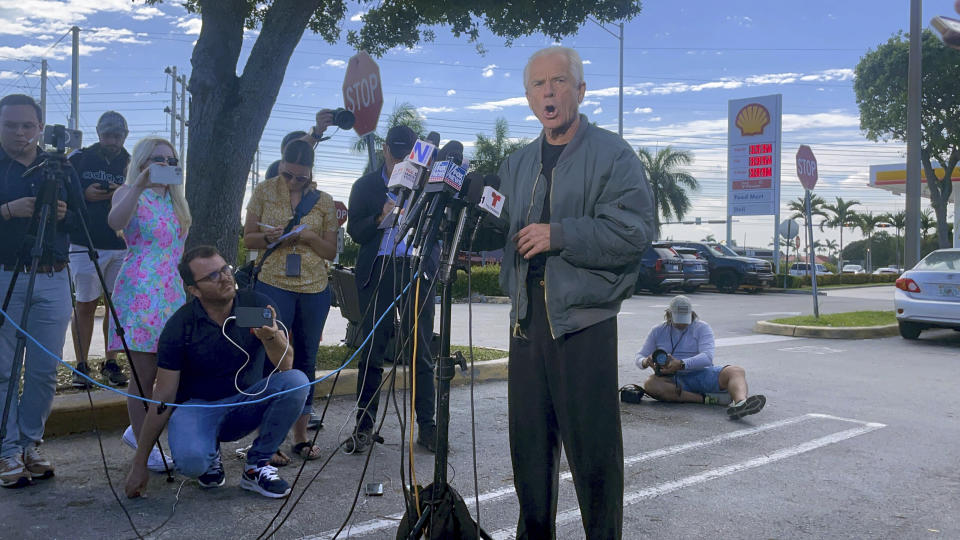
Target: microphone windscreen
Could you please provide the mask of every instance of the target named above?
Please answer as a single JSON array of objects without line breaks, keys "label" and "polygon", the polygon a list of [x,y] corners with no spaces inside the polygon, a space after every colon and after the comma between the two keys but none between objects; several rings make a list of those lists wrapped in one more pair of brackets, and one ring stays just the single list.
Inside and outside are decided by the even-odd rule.
[{"label": "microphone windscreen", "polygon": [[440,135],[437,131],[432,131],[428,134],[427,139],[428,141],[435,146],[438,147],[440,146]]},{"label": "microphone windscreen", "polygon": [[467,186],[467,191],[464,197],[464,200],[471,205],[479,205],[485,187],[482,179],[478,173],[468,173],[465,183],[469,180],[469,184]]},{"label": "microphone windscreen", "polygon": [[458,166],[462,164],[464,147],[462,143],[455,140],[451,140],[440,149],[437,160],[442,161],[452,161]]},{"label": "microphone windscreen", "polygon": [[483,182],[485,186],[489,186],[496,190],[499,190],[501,184],[501,180],[498,175],[494,174],[489,174],[484,177]]}]

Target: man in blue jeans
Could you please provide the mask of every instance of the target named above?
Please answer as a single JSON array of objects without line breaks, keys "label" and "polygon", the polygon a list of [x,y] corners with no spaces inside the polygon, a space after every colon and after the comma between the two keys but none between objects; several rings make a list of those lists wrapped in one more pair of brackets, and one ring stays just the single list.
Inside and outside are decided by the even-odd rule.
[{"label": "man in blue jeans", "polygon": [[[235,405],[230,407],[168,407],[159,411],[152,403],[141,431],[136,455],[126,480],[125,492],[130,498],[144,495],[149,476],[147,462],[149,452],[169,419],[168,441],[172,456],[180,473],[196,478],[202,488],[221,487],[225,481],[219,446],[220,441],[236,441],[256,430],[260,431],[248,452],[240,486],[270,498],[286,497],[290,492],[289,485],[268,462],[300,414],[307,394],[307,376],[292,368],[293,356],[287,336],[278,330],[277,323],[252,329],[238,328],[235,319],[237,306],[268,308],[276,319],[276,314],[267,297],[255,292],[237,293],[232,270],[213,246],[198,246],[186,252],[178,266],[181,277],[193,299],[178,310],[165,325],[158,344],[158,368],[153,399],[166,403],[189,405]],[[265,360],[269,360],[277,370],[263,378]],[[269,397],[258,404],[243,403]]]},{"label": "man in blue jeans", "polygon": [[[758,412],[765,406],[766,398],[762,395],[749,395],[744,368],[732,365],[718,366],[713,364],[715,344],[713,331],[708,324],[698,318],[689,299],[681,295],[672,299],[664,315],[665,321],[651,329],[643,346],[636,356],[636,364],[642,369],[657,366],[656,374],[649,377],[643,386],[645,393],[661,401],[715,404],[728,403],[727,414],[730,419],[738,419]],[[660,365],[655,357],[658,350],[666,353],[666,362]]]}]

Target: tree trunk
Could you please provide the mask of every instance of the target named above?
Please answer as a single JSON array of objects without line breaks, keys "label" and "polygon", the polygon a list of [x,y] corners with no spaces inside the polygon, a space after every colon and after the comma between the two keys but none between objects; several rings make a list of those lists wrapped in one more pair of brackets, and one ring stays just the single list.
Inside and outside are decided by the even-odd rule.
[{"label": "tree trunk", "polygon": [[930,192],[931,204],[935,212],[938,243],[940,249],[952,247],[952,240],[947,219],[947,205],[952,193],[952,173],[960,157],[960,151],[952,152],[948,163],[944,164],[944,176],[943,180],[937,177],[931,162],[929,151],[921,149],[921,160],[928,188]]},{"label": "tree trunk", "polygon": [[202,28],[191,58],[192,68],[189,86],[192,95],[190,115],[189,145],[191,157],[187,165],[186,194],[194,219],[187,241],[187,248],[202,244],[215,245],[227,261],[235,261],[241,229],[240,215],[249,170],[265,125],[282,84],[289,59],[320,0],[276,0],[266,13],[259,36],[254,45],[241,76],[236,75],[243,37],[246,0],[203,0],[201,4]]}]

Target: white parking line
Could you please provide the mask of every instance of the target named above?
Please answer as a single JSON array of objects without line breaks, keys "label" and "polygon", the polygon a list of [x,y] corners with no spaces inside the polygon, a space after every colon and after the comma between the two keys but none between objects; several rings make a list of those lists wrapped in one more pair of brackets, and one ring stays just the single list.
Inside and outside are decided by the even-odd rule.
[{"label": "white parking line", "polygon": [[[815,439],[742,462],[709,470],[702,473],[663,483],[636,491],[624,494],[624,507],[649,499],[655,498],[677,490],[759,467],[808,452],[886,427],[884,424],[863,422],[822,415],[817,416],[863,424],[859,427],[853,428]],[[560,526],[580,519],[580,508],[574,508],[557,514],[557,525]],[[490,535],[495,540],[511,540],[515,538],[514,527],[496,531]]]},{"label": "white parking line", "polygon": [[[827,419],[859,424],[868,429],[865,433],[885,426],[880,424],[816,413],[810,413],[802,415],[689,442],[650,451],[626,457],[624,461],[625,467],[654,459],[678,454],[748,436],[796,424],[814,419]],[[361,536],[396,527],[405,513],[402,512],[354,524],[350,529],[350,536]],[[480,494],[479,499],[481,503],[512,495],[516,492],[512,486]],[[332,540],[338,530],[334,529],[317,535],[304,537],[300,540]],[[652,487],[635,493],[644,493],[651,490],[661,489],[677,482],[688,481],[689,478]],[[696,477],[707,475],[720,470],[751,463],[757,460],[751,460],[743,463],[702,473]],[[513,531],[505,529],[497,533],[508,535],[498,538],[512,538]],[[562,480],[572,480],[572,475],[569,471],[560,475]],[[475,498],[471,495],[463,497],[471,508]],[[681,485],[657,494],[662,494],[687,486]],[[741,471],[762,465],[764,463],[747,466]],[[558,525],[561,518],[573,510],[558,515]],[[712,476],[695,482],[696,483],[719,477]],[[577,519],[579,515],[579,508],[576,512],[570,519]],[[726,476],[740,470],[733,470],[719,476]],[[784,456],[768,461],[775,461],[791,456]],[[627,496],[636,494],[625,494],[625,505],[627,505]],[[779,455],[775,453],[758,459]],[[795,448],[803,447],[810,443],[804,443]],[[847,438],[861,434],[857,433]]]},{"label": "white parking line", "polygon": [[769,343],[802,339],[797,337],[765,334],[748,335],[722,338],[715,339],[715,347],[749,345],[756,344]]},{"label": "white parking line", "polygon": [[801,315],[801,312],[795,312],[778,312],[756,313],[752,313],[747,315],[749,316],[766,317],[770,316],[779,315],[792,316],[796,316]]}]

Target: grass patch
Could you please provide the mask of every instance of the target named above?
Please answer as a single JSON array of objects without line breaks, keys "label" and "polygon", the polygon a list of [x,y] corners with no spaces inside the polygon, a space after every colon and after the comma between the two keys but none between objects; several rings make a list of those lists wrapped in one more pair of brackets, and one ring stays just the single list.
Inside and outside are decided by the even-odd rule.
[{"label": "grass patch", "polygon": [[[318,352],[317,359],[317,369],[322,370],[331,370],[340,367],[355,350],[349,347],[343,346],[334,346],[321,346]],[[503,358],[507,356],[507,351],[495,349],[478,347],[474,346],[474,357],[476,361],[483,361]],[[455,345],[451,345],[451,352],[461,351],[469,363],[469,350],[467,346]],[[359,355],[350,362],[347,368],[356,368],[359,359]]]},{"label": "grass patch", "polygon": [[845,327],[878,326],[896,323],[896,317],[894,311],[857,311],[844,313],[824,314],[818,319],[813,316],[798,316],[771,320],[772,323],[789,325],[806,326]]}]

